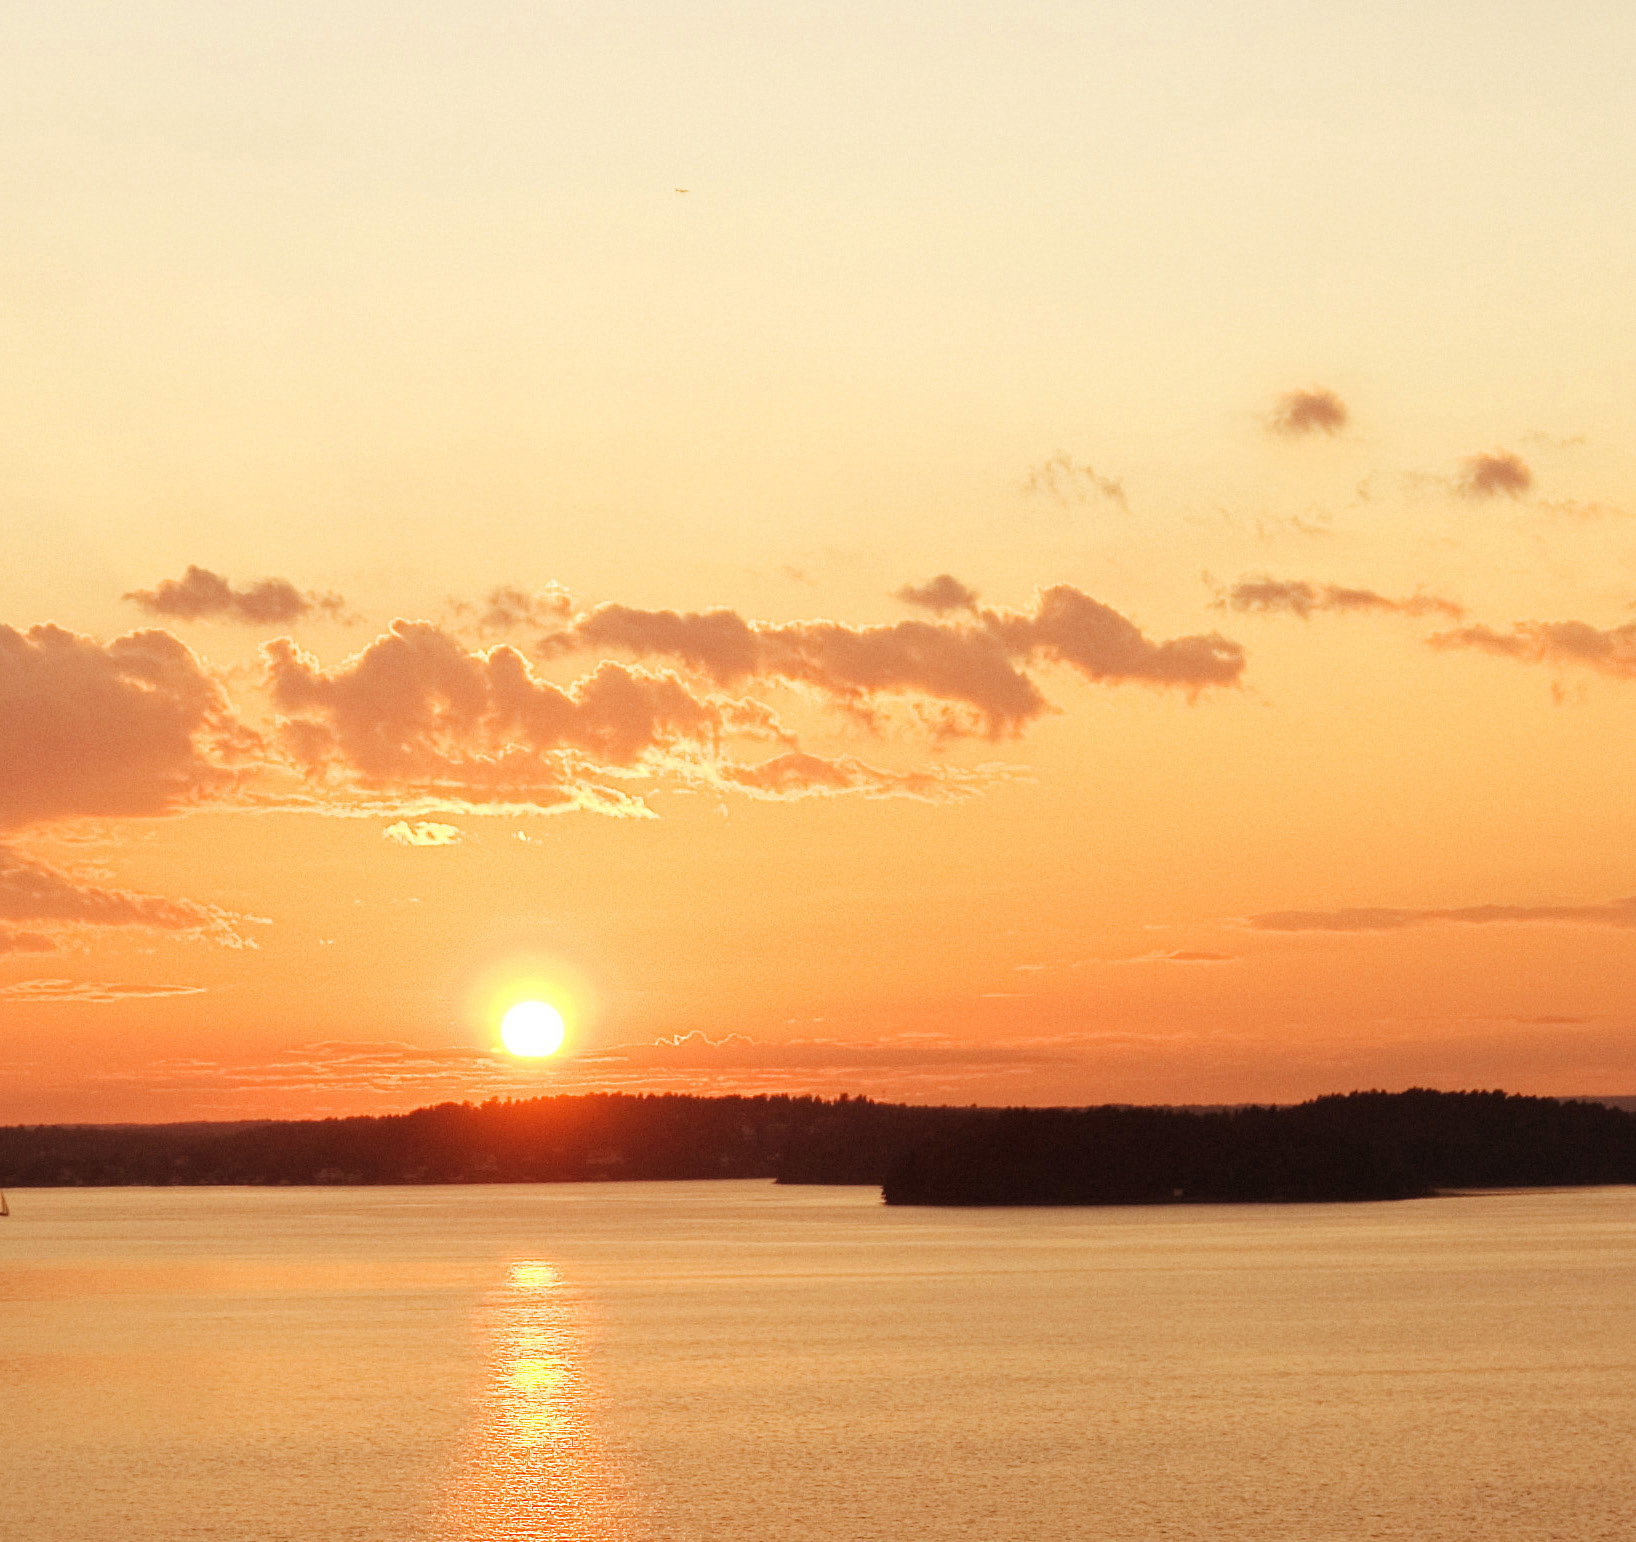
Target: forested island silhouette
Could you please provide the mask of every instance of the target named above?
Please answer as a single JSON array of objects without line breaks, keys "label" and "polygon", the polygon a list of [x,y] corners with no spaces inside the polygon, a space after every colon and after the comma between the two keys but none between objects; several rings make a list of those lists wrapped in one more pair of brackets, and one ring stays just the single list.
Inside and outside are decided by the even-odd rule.
[{"label": "forested island silhouette", "polygon": [[1636,1113],[1603,1102],[1417,1089],[1325,1096],[1294,1106],[1179,1108],[1116,1105],[1084,1108],[967,1108],[892,1104],[856,1097],[595,1094],[438,1105],[399,1115],[285,1121],[151,1125],[45,1125],[0,1127],[0,1186],[440,1184],[763,1178],[789,1184],[878,1185],[889,1205],[1140,1205],[1186,1203],[1360,1201],[1424,1197],[1439,1190],[1636,1183]]}]

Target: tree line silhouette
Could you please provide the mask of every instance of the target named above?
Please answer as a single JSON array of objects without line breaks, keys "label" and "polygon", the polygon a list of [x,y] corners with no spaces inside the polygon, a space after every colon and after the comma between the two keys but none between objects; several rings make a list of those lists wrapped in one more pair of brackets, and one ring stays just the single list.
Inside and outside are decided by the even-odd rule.
[{"label": "tree line silhouette", "polygon": [[887,1203],[949,1205],[1122,1204],[1397,1199],[1442,1189],[1636,1183],[1636,1115],[1604,1104],[1481,1092],[1416,1091],[1335,1095],[1295,1106],[1212,1109],[1137,1107],[980,1109],[891,1104],[860,1098],[595,1094],[438,1105],[395,1116],[141,1126],[47,1125],[0,1127],[0,1187],[97,1185],[442,1184],[764,1177],[785,1183],[881,1185]]},{"label": "tree line silhouette", "polygon": [[1021,1109],[968,1117],[898,1155],[884,1177],[887,1203],[956,1205],[1143,1204],[1202,1202],[1386,1200],[1425,1196],[1437,1190],[1636,1183],[1636,1115],[1606,1105],[1484,1092],[1449,1093],[1418,1089],[1402,1093],[1362,1092],[1320,1098],[1297,1106],[1185,1111],[1161,1108]]}]

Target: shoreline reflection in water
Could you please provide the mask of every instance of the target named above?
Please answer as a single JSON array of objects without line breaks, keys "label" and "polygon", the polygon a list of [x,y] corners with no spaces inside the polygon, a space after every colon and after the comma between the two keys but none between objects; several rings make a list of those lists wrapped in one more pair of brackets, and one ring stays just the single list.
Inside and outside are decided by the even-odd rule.
[{"label": "shoreline reflection in water", "polygon": [[440,1542],[625,1542],[632,1536],[612,1464],[604,1445],[585,1368],[587,1331],[583,1306],[550,1263],[525,1259],[511,1264],[506,1282],[481,1308],[487,1375],[439,1530]]}]

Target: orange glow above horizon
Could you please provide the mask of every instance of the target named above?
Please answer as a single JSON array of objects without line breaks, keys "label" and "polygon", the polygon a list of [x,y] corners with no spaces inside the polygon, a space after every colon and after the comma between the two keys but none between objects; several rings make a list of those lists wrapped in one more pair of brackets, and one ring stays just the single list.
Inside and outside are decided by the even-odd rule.
[{"label": "orange glow above horizon", "polygon": [[[403,17],[370,1],[190,15],[131,0],[88,71],[75,12],[24,7],[6,21],[4,170],[30,214],[8,241],[0,487],[14,555],[0,581],[0,1123],[330,1115],[562,1090],[851,1093],[949,1103],[1243,1102],[1411,1084],[1636,1094],[1636,610],[1636,444],[1630,435],[1623,185],[1635,141],[1612,6],[1515,15],[1480,33],[1458,16],[1290,7],[1084,6],[789,6],[719,13],[653,0],[643,17],[498,9]],[[527,1001],[559,1012],[565,1037],[550,1055],[501,1049],[500,1022]]]}]

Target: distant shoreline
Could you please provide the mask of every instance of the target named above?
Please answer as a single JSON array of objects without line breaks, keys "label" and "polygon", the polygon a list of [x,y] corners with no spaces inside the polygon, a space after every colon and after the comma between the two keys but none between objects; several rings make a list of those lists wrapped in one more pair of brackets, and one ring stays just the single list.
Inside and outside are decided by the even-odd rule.
[{"label": "distant shoreline", "polygon": [[0,1188],[236,1186],[311,1187],[732,1179],[879,1187],[890,1205],[1114,1205],[1357,1201],[1429,1197],[1438,1192],[1636,1183],[1636,1111],[1636,1099],[1570,1100],[1416,1089],[1337,1095],[1294,1105],[1205,1109],[1123,1105],[1083,1108],[962,1108],[880,1103],[864,1098],[594,1094],[428,1107],[403,1115],[300,1121],[0,1127]]}]

